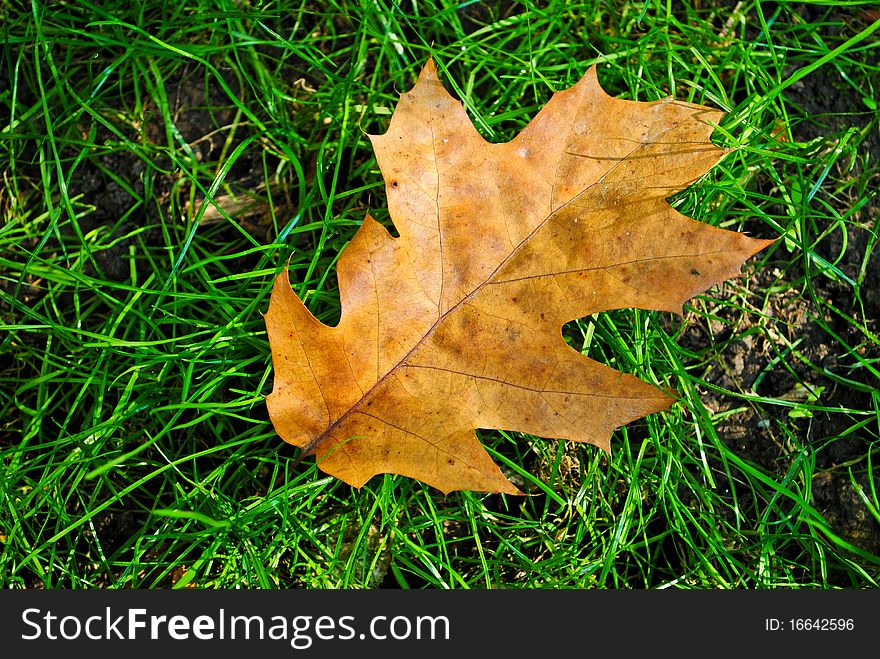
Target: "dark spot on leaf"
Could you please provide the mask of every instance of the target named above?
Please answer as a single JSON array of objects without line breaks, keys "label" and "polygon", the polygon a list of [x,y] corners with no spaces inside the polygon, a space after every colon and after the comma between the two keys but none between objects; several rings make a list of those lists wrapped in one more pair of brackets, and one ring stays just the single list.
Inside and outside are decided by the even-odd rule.
[{"label": "dark spot on leaf", "polygon": [[699,276],[701,273],[698,269],[694,268],[692,268],[691,271],[691,275],[695,276]]}]

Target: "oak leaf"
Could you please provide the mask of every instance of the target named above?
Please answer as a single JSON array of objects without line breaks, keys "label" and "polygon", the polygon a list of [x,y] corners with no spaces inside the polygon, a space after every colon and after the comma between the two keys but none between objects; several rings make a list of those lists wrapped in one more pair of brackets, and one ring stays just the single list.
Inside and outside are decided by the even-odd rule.
[{"label": "oak leaf", "polygon": [[685,300],[739,273],[743,261],[770,243],[689,219],[673,209],[664,199],[695,182],[725,154],[708,139],[722,116],[721,111],[668,99],[647,103],[610,98],[599,86],[594,65],[575,86],[556,94],[517,137],[508,143],[487,143],[474,128],[462,106],[444,90],[429,59],[412,91],[402,94],[385,134],[370,136],[385,181],[390,216],[400,236],[395,238],[369,214],[339,259],[337,268],[342,314],[335,328],[320,323],[292,291],[286,269],[277,276],[265,318],[275,371],[274,389],[266,401],[275,429],[284,440],[316,456],[321,470],[359,488],[376,473],[394,473],[416,478],[445,492],[462,489],[516,494],[521,492],[504,476],[477,439],[475,428],[501,429],[595,444],[608,452],[614,428],[669,407],[675,397],[661,389],[589,359],[566,344],[561,331],[566,322],[602,311],[631,307],[680,313]]}]

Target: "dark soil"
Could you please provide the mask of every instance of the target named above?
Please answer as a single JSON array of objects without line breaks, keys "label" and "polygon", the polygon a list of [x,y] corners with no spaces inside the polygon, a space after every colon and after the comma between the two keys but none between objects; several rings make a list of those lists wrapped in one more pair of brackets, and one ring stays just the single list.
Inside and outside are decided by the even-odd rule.
[{"label": "dark soil", "polygon": [[[806,400],[812,392],[819,394],[818,404],[830,408],[865,410],[874,408],[871,391],[875,383],[867,380],[866,369],[850,369],[856,360],[842,352],[841,339],[867,361],[880,359],[880,352],[861,330],[834,311],[834,307],[872,333],[880,331],[880,259],[873,250],[878,213],[877,200],[854,211],[852,206],[860,196],[855,192],[826,199],[842,217],[846,215],[845,232],[834,231],[817,245],[816,251],[858,284],[855,296],[851,285],[815,271],[816,266],[798,258],[782,275],[779,270],[761,269],[744,282],[759,301],[772,286],[788,292],[769,295],[761,312],[774,320],[769,338],[760,333],[749,334],[749,315],[737,316],[728,308],[718,307],[719,321],[709,322],[694,320],[682,340],[697,351],[707,341],[724,342],[732,323],[744,337],[719,350],[719,362],[709,372],[706,381],[732,391],[751,391],[759,395],[788,400]],[[880,524],[868,514],[853,482],[869,493],[868,474],[849,473],[848,464],[863,463],[874,438],[851,429],[859,419],[843,412],[816,412],[807,417],[790,418],[788,408],[779,407],[772,419],[764,418],[752,407],[727,418],[717,428],[719,435],[738,455],[776,474],[791,449],[778,429],[783,425],[804,442],[817,461],[812,487],[814,504],[841,538],[871,553],[880,554]],[[805,119],[790,126],[794,141],[815,143],[819,153],[827,153],[848,130],[868,131],[860,152],[871,154],[872,159],[855,163],[848,175],[854,178],[873,169],[873,181],[880,186],[877,157],[880,147],[877,113],[868,111],[862,99],[834,68],[822,67],[785,90],[789,103],[804,110]],[[715,412],[741,407],[741,402],[712,392],[704,392],[703,401]],[[803,8],[804,20],[828,19],[827,10]],[[863,390],[841,384],[835,375],[864,384]],[[798,358],[793,358],[785,346],[797,341]],[[829,227],[814,226],[816,237]],[[857,31],[855,21],[847,19],[851,31]],[[760,182],[771,193],[769,181]]]}]

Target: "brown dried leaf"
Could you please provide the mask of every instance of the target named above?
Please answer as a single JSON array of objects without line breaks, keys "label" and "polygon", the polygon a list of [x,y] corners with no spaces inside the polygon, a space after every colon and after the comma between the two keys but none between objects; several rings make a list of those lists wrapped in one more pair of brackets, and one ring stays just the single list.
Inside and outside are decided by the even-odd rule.
[{"label": "brown dried leaf", "polygon": [[725,153],[708,139],[722,112],[669,99],[648,103],[613,99],[599,87],[594,66],[575,86],[556,94],[514,141],[490,145],[476,131],[462,107],[442,87],[429,60],[412,91],[402,94],[385,135],[370,136],[385,180],[390,214],[401,237],[395,239],[369,215],[337,262],[342,314],[337,327],[327,327],[314,318],[291,289],[286,270],[277,277],[266,319],[275,372],[274,389],[266,401],[275,428],[284,440],[317,455],[320,469],[358,488],[376,473],[395,473],[417,478],[445,492],[462,489],[519,494],[484,450],[474,432],[476,428],[495,428],[592,443],[609,452],[611,431],[627,422],[667,408],[675,399],[659,388],[595,362],[569,347],[561,337],[563,323],[601,311],[631,307],[680,313],[685,300],[738,273],[743,261],[770,243],[694,221],[674,211],[664,199],[696,181]]}]

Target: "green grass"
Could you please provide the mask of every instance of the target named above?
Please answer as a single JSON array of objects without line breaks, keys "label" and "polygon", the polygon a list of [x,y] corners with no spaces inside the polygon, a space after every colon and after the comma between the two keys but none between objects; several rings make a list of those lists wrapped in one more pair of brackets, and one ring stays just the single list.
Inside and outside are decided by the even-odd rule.
[{"label": "green grass", "polygon": [[[7,588],[296,587],[488,588],[492,587],[717,588],[877,587],[880,580],[880,401],[876,239],[880,17],[868,2],[837,3],[838,9],[783,3],[627,3],[270,2],[40,3],[1,2],[0,109],[0,584]],[[596,60],[603,87],[621,97],[650,101],[669,95],[729,111],[716,140],[734,151],[701,182],[672,201],[682,213],[716,225],[782,240],[748,263],[747,274],[689,302],[683,318],[628,309],[570,323],[566,334],[593,358],[681,392],[680,404],[617,431],[610,460],[596,448],[501,432],[480,433],[491,454],[531,497],[456,492],[448,496],[401,476],[376,476],[359,491],[325,476],[274,433],[263,402],[273,382],[263,319],[273,276],[289,261],[295,288],[319,319],[332,324],[340,315],[334,263],[368,211],[387,224],[383,184],[366,134],[383,132],[399,92],[409,88],[429,53],[487,140],[510,140],[556,90],[569,86]]]}]

